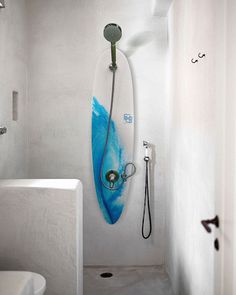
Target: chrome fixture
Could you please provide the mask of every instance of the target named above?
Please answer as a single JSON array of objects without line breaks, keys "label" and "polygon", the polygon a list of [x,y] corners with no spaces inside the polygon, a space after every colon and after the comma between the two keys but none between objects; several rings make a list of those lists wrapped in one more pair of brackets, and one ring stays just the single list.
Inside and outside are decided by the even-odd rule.
[{"label": "chrome fixture", "polygon": [[107,24],[104,29],[104,35],[105,39],[111,43],[111,52],[112,64],[110,65],[110,69],[112,70],[117,68],[116,59],[116,42],[117,42],[121,39],[122,35],[122,30],[120,26],[116,24],[112,23],[108,24]]},{"label": "chrome fixture", "polygon": [[0,8],[5,8],[5,0],[0,0]]},{"label": "chrome fixture", "polygon": [[[151,206],[150,201],[151,197],[150,186],[150,175],[151,163],[150,153],[151,145],[149,142],[145,141],[143,141],[143,146],[145,149],[145,154],[144,158],[145,164],[145,184],[144,203],[143,209],[142,228],[142,236],[144,239],[148,239],[151,236],[152,232],[152,225]],[[149,226],[149,230],[146,234],[145,232],[145,228],[146,228],[145,224],[146,218],[146,212],[148,215]]]},{"label": "chrome fixture", "polygon": [[148,143],[150,142],[144,141],[143,142],[143,146],[146,148],[150,148],[152,146]]},{"label": "chrome fixture", "polygon": [[116,191],[120,189],[129,178],[133,176],[136,172],[136,168],[134,163],[130,162],[126,163],[123,168],[121,172],[114,169],[109,169],[106,173],[105,177],[108,184],[105,181],[103,175],[104,166],[107,149],[109,148],[109,139],[112,120],[113,107],[114,101],[115,88],[116,74],[117,67],[116,60],[116,42],[119,41],[122,35],[122,30],[117,24],[111,23],[106,25],[104,29],[104,36],[107,41],[111,42],[111,53],[112,63],[109,67],[112,72],[112,77],[111,98],[109,116],[107,127],[106,137],[102,156],[100,170],[100,180],[104,188],[112,191]]},{"label": "chrome fixture", "polygon": [[106,174],[106,179],[109,183],[109,185],[111,189],[113,188],[115,183],[119,180],[120,175],[119,174],[116,170],[109,170]]},{"label": "chrome fixture", "polygon": [[0,135],[2,135],[6,133],[7,133],[7,128],[5,127],[0,127]]}]

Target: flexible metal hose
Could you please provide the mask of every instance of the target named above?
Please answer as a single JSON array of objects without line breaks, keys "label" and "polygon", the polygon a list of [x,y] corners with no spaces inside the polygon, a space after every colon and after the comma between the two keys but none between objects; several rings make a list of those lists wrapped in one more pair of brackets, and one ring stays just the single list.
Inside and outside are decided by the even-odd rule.
[{"label": "flexible metal hose", "polygon": [[[145,190],[144,205],[143,209],[142,228],[142,236],[144,239],[148,239],[151,235],[152,231],[152,222],[150,204],[150,196],[149,185],[150,187],[149,178],[149,165],[150,159],[149,157],[145,157],[144,159],[146,168],[145,171]],[[146,212],[146,208],[147,206],[148,213],[149,227],[149,231],[147,235],[145,233],[145,220]]]},{"label": "flexible metal hose", "polygon": [[[117,67],[111,66],[109,67],[113,74],[112,83],[111,99],[109,115],[108,124],[107,130],[105,143],[102,157],[100,169],[100,179],[103,186],[108,189],[114,191],[119,190],[127,180],[129,178],[135,174],[136,172],[136,168],[134,164],[130,162],[125,165],[124,170],[124,171],[121,176],[122,182],[116,187],[111,187],[107,185],[104,183],[102,175],[105,159],[106,152],[107,150],[110,133],[111,124],[113,109],[114,100],[115,84],[115,80]],[[128,176],[127,172],[127,169],[130,164],[133,168],[133,170]]]}]

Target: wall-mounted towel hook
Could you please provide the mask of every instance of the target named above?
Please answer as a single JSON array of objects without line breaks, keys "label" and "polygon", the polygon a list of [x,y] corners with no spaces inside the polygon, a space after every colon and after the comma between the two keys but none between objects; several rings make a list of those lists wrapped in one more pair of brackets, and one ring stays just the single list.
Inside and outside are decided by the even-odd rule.
[{"label": "wall-mounted towel hook", "polygon": [[202,58],[206,56],[206,54],[203,54],[199,53],[198,56],[200,58]]},{"label": "wall-mounted towel hook", "polygon": [[192,58],[191,61],[193,64],[198,62],[198,59],[196,59]]}]

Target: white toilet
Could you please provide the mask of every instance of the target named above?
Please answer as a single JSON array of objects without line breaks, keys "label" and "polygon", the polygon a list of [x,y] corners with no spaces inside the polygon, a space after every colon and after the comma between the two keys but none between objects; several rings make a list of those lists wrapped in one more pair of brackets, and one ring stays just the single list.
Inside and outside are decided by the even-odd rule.
[{"label": "white toilet", "polygon": [[34,294],[35,295],[43,295],[45,293],[46,287],[46,279],[41,275],[36,273],[32,273],[33,278]]},{"label": "white toilet", "polygon": [[39,274],[30,272],[18,271],[0,271],[0,294],[9,295],[15,295],[13,294],[22,295],[42,295],[45,293],[46,287],[46,281],[44,277]]}]

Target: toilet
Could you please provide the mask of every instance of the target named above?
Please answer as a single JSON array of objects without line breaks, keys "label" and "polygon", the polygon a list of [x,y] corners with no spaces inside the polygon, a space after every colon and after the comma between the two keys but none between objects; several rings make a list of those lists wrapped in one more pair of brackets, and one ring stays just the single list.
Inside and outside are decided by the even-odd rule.
[{"label": "toilet", "polygon": [[41,275],[36,273],[32,273],[33,278],[34,294],[35,295],[43,295],[45,293],[46,287],[46,279]]},{"label": "toilet", "polygon": [[19,271],[0,271],[0,294],[11,295],[15,294],[24,295],[42,295],[45,293],[46,287],[46,282],[45,278],[41,275],[36,273],[31,272]]}]

